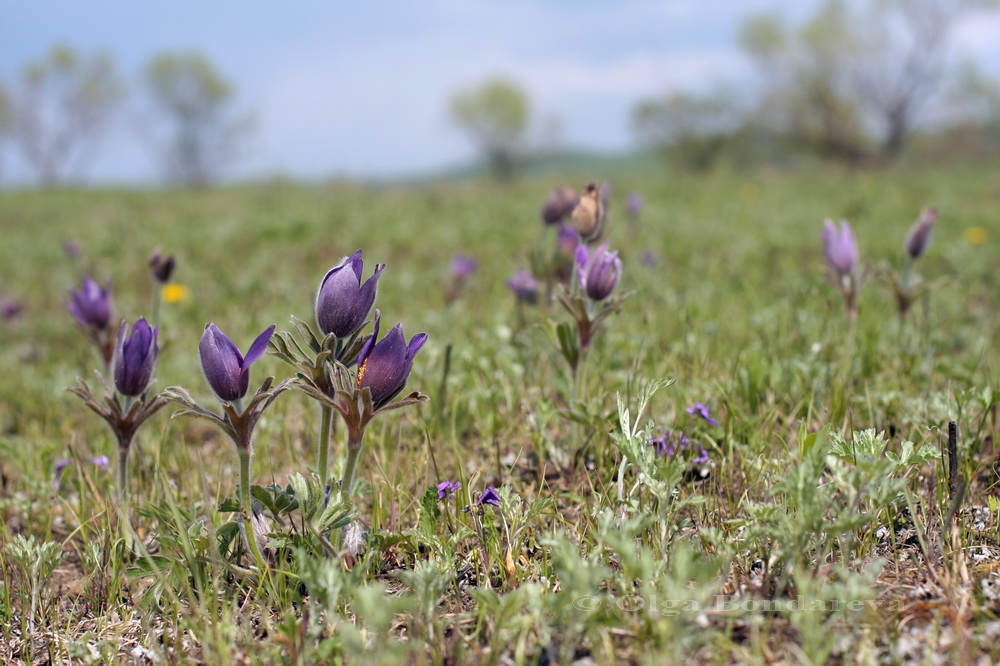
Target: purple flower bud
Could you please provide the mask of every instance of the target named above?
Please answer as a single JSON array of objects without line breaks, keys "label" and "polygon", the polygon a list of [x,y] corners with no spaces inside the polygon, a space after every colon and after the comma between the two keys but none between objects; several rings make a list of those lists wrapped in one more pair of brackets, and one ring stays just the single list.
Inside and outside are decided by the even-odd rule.
[{"label": "purple flower bud", "polygon": [[629,217],[633,219],[638,219],[644,205],[644,200],[641,194],[633,192],[628,195],[626,202],[626,210]]},{"label": "purple flower bud", "polygon": [[617,252],[608,252],[608,244],[604,243],[591,253],[582,245],[577,248],[576,256],[578,269],[578,275],[581,287],[588,297],[595,301],[603,300],[611,294],[619,281],[622,269],[622,264]]},{"label": "purple flower bud", "polygon": [[826,261],[833,269],[842,275],[847,275],[852,273],[858,261],[858,251],[855,239],[849,223],[845,220],[841,220],[839,230],[831,219],[825,219],[822,237]]},{"label": "purple flower bud", "polygon": [[317,324],[324,334],[333,334],[339,338],[347,338],[356,333],[362,328],[370,313],[376,297],[378,278],[385,268],[384,264],[377,264],[373,274],[362,286],[361,279],[363,269],[362,252],[359,250],[325,275],[320,285],[316,299],[315,307]]},{"label": "purple flower bud", "polygon": [[715,419],[711,417],[708,407],[701,403],[697,403],[685,409],[688,414],[694,415],[700,417],[713,426],[718,426],[719,422]]},{"label": "purple flower bud", "polygon": [[438,498],[440,500],[445,500],[452,499],[457,491],[461,488],[461,482],[453,482],[445,481],[437,484]]},{"label": "purple flower bud", "polygon": [[462,254],[457,254],[453,259],[451,266],[451,271],[452,279],[457,283],[464,283],[474,274],[478,267],[478,263],[475,259]]},{"label": "purple flower bud", "polygon": [[129,325],[124,321],[119,330],[113,356],[113,370],[115,386],[121,395],[135,397],[140,395],[147,389],[155,367],[158,351],[157,341],[158,329],[150,327],[144,318],[140,318],[136,322],[130,334],[127,335]]},{"label": "purple flower bud", "polygon": [[249,388],[250,366],[266,352],[268,343],[275,329],[273,324],[257,337],[251,345],[245,358],[231,340],[213,323],[208,323],[205,328],[199,346],[200,357],[203,371],[210,386],[219,399],[225,402],[232,402],[244,398]]},{"label": "purple flower bud", "polygon": [[489,485],[475,503],[477,507],[481,507],[484,505],[491,505],[495,507],[501,507],[501,498],[496,489]]},{"label": "purple flower bud", "polygon": [[525,270],[519,270],[506,282],[506,286],[514,293],[518,301],[531,304],[536,304],[538,297],[538,281],[532,274]]},{"label": "purple flower bud", "polygon": [[174,255],[163,256],[159,248],[155,248],[151,254],[148,261],[152,274],[155,280],[163,284],[169,282],[176,267],[176,261]]},{"label": "purple flower bud", "polygon": [[559,223],[572,214],[573,210],[576,206],[577,198],[576,192],[571,187],[563,186],[552,191],[541,210],[541,217],[544,223],[550,225]]},{"label": "purple flower bud", "polygon": [[373,334],[361,349],[358,358],[358,388],[370,388],[373,407],[377,409],[386,404],[402,391],[410,373],[414,357],[426,342],[427,336],[423,333],[416,334],[407,345],[400,322],[382,339],[376,343],[380,325],[380,313],[377,309]]},{"label": "purple flower bud", "polygon": [[910,258],[915,260],[923,255],[929,245],[933,228],[938,215],[937,208],[929,207],[922,210],[919,218],[910,229],[906,240],[905,247],[906,251]]},{"label": "purple flower bud", "polygon": [[85,277],[82,283],[82,287],[79,292],[70,289],[70,301],[66,307],[73,316],[83,327],[104,330],[109,324],[111,316],[110,281],[104,289],[94,281]]}]

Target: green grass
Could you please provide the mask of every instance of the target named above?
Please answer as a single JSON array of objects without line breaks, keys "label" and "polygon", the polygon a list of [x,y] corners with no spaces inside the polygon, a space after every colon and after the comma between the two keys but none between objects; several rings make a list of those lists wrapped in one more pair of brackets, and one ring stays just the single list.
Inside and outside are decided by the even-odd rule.
[{"label": "green grass", "polygon": [[[996,660],[998,543],[997,424],[999,280],[996,271],[1000,192],[989,170],[737,173],[678,179],[656,170],[617,174],[606,238],[625,260],[621,290],[636,292],[605,324],[592,351],[581,402],[572,402],[573,379],[555,343],[553,322],[568,321],[559,305],[519,308],[504,284],[542,242],[538,210],[559,176],[541,175],[502,187],[479,181],[392,187],[267,185],[205,192],[71,191],[0,193],[0,294],[23,302],[23,316],[0,324],[0,658],[6,662],[111,663],[152,654],[162,663],[569,663],[589,656],[598,663],[893,662],[909,657]],[[429,404],[380,415],[368,430],[357,486],[356,514],[367,531],[367,551],[353,564],[311,549],[294,511],[266,584],[233,571],[253,564],[244,554],[217,548],[231,515],[216,508],[235,493],[239,468],[232,444],[208,423],[159,412],[138,435],[132,484],[133,522],[145,544],[133,551],[118,529],[113,474],[89,462],[94,455],[115,458],[112,434],[66,388],[83,376],[93,388],[98,358],[63,305],[84,274],[113,283],[116,314],[131,320],[148,313],[153,286],[145,260],[156,245],[179,258],[175,280],[191,290],[183,302],[164,305],[156,389],[179,384],[205,405],[214,404],[197,359],[203,325],[213,321],[243,349],[268,324],[291,331],[291,315],[311,322],[314,294],[326,270],[360,247],[368,265],[387,263],[377,295],[385,329],[402,320],[406,336],[429,334],[406,387],[429,395]],[[270,407],[258,427],[253,479],[264,486],[313,469],[320,409],[302,393],[289,390]],[[904,235],[925,204],[942,211],[930,249],[915,270],[936,287],[905,323],[898,320],[892,294],[874,277],[881,262],[900,268]],[[838,291],[826,282],[819,234],[825,217],[850,219],[872,278],[861,293],[857,324],[848,322]],[[709,454],[707,476],[687,457],[655,458],[647,442],[663,428],[681,429]],[[476,257],[480,267],[456,303],[444,304],[450,259],[459,252]],[[968,486],[958,505],[949,496],[945,440],[949,420],[959,424],[959,470]],[[270,355],[254,366],[251,384],[292,376],[291,368]],[[501,488],[502,508],[462,512],[488,486]],[[643,193],[647,207],[635,225],[624,216],[624,198],[632,189]],[[437,503],[433,487],[444,479],[463,483],[455,500]],[[894,461],[906,440],[944,454]],[[345,430],[338,424],[331,456],[334,476],[341,475]],[[722,422],[714,427],[684,412],[700,401]],[[54,490],[54,463],[72,458]],[[986,243],[971,244],[966,232],[985,228]],[[68,239],[83,246],[78,259],[63,252]]]}]

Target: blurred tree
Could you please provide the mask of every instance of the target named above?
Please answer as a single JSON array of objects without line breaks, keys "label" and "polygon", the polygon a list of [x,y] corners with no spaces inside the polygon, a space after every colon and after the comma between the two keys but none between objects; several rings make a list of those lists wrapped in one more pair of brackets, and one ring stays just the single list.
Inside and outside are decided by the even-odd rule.
[{"label": "blurred tree", "polygon": [[55,46],[40,60],[30,63],[24,68],[19,88],[11,92],[9,103],[9,129],[12,139],[28,166],[35,172],[40,183],[45,186],[57,185],[73,173],[78,177],[93,155],[115,107],[122,98],[124,90],[111,58],[105,53],[83,58],[68,46]]},{"label": "blurred tree", "polygon": [[234,94],[233,89],[206,57],[198,53],[166,54],[155,56],[146,67],[145,80],[150,97],[158,110],[172,126],[170,137],[160,149],[164,154],[164,169],[169,180],[185,185],[199,187],[211,184],[234,158],[242,141],[250,129],[249,117],[235,115],[231,108]]},{"label": "blurred tree", "polygon": [[765,102],[772,127],[817,150],[821,155],[855,162],[873,155],[892,160],[900,156],[916,124],[919,113],[940,90],[948,70],[947,47],[957,20],[968,12],[997,6],[996,0],[871,0],[861,5],[840,0],[827,0],[813,17],[799,28],[788,28],[777,15],[759,15],[747,18],[740,31],[741,46],[757,61],[767,89]]},{"label": "blurred tree", "polygon": [[635,107],[632,116],[632,128],[642,144],[653,147],[680,168],[696,171],[710,170],[728,151],[735,149],[743,132],[743,112],[737,107],[736,96],[725,90],[721,89],[711,93],[700,95],[679,92],[670,94],[664,98],[644,100]]},{"label": "blurred tree", "polygon": [[476,88],[460,92],[454,96],[451,102],[451,116],[458,126],[467,131],[484,152],[492,172],[499,180],[506,180],[512,177],[515,170],[517,154],[527,128],[530,114],[528,96],[519,85],[507,79],[492,79]]}]

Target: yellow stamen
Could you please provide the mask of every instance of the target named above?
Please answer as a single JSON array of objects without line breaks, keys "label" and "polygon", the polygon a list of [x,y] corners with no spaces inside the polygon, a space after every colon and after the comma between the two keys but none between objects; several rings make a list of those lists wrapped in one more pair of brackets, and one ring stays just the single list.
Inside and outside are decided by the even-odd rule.
[{"label": "yellow stamen", "polygon": [[358,386],[360,389],[362,380],[365,370],[367,363],[367,358],[365,361],[359,365],[357,382],[358,380]]}]

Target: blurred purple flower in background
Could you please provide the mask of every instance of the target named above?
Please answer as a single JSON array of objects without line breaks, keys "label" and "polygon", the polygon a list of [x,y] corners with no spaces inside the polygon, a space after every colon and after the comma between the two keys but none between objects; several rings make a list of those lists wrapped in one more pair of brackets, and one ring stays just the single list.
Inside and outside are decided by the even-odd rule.
[{"label": "blurred purple flower in background", "polygon": [[56,461],[53,476],[53,490],[55,491],[59,489],[62,474],[64,469],[73,463],[71,459],[61,459]]},{"label": "blurred purple flower in background", "polygon": [[565,257],[574,258],[576,250],[579,244],[579,237],[574,229],[570,226],[564,224],[560,224],[556,238],[556,247],[559,254]]},{"label": "blurred purple flower in background", "polygon": [[840,275],[849,275],[853,272],[858,261],[858,251],[856,241],[850,225],[846,220],[841,220],[839,229],[830,218],[824,221],[824,229],[822,233],[822,240],[827,263]]},{"label": "blurred purple flower in background", "polygon": [[718,426],[719,422],[715,419],[711,417],[708,407],[701,403],[697,403],[685,409],[685,411],[689,414],[700,417],[713,426]]},{"label": "blurred purple flower in background", "polygon": [[702,465],[709,463],[710,459],[706,451],[703,447],[699,445],[699,456],[691,461],[697,464]]},{"label": "blurred purple flower in background", "polygon": [[176,260],[173,255],[163,256],[159,247],[153,250],[148,260],[151,272],[155,280],[163,285],[169,282],[176,267]]},{"label": "blurred purple flower in background", "polygon": [[68,258],[73,259],[79,258],[82,252],[79,242],[74,239],[68,239],[63,244],[63,249]]},{"label": "blurred purple flower in background", "polygon": [[356,333],[363,327],[371,311],[376,297],[378,278],[385,268],[385,264],[377,264],[371,277],[362,286],[361,279],[363,270],[362,251],[358,250],[353,256],[344,259],[342,263],[330,270],[322,280],[316,297],[315,310],[317,324],[324,334],[333,334],[338,338],[347,338]]},{"label": "blurred purple flower in background", "polygon": [[585,246],[581,245],[577,248],[576,255],[580,285],[584,293],[594,301],[599,301],[608,297],[616,286],[621,276],[622,264],[617,252],[608,252],[608,244],[605,243],[590,253]]},{"label": "blurred purple flower in background", "polygon": [[413,359],[426,342],[428,336],[423,333],[416,334],[406,343],[401,323],[397,323],[383,339],[376,343],[380,324],[380,312],[376,311],[374,330],[372,335],[361,349],[358,358],[358,388],[370,388],[373,407],[377,409],[386,404],[403,390],[412,368]]},{"label": "blurred purple flower in background", "polygon": [[906,252],[910,258],[914,260],[922,256],[929,245],[933,228],[938,216],[937,208],[929,207],[923,209],[918,219],[909,230],[905,245]]},{"label": "blurred purple flower in background", "polygon": [[641,255],[641,263],[646,266],[650,268],[656,267],[658,263],[657,255],[653,252],[648,250]]},{"label": "blurred purple flower in background", "polygon": [[453,280],[457,283],[465,283],[476,271],[478,267],[478,260],[463,254],[456,254],[452,261],[451,268],[451,275]]},{"label": "blurred purple flower in background", "polygon": [[567,186],[563,186],[553,190],[543,205],[541,212],[541,217],[544,223],[548,225],[552,225],[560,223],[573,213],[577,200],[577,194],[573,188]]},{"label": "blurred purple flower in background", "polygon": [[275,329],[274,324],[261,333],[251,345],[245,358],[228,337],[213,323],[209,323],[205,327],[199,346],[200,359],[205,377],[216,396],[223,402],[234,402],[244,397],[249,389],[250,366],[266,352],[268,343]]},{"label": "blurred purple flower in background", "polygon": [[88,460],[97,467],[100,471],[105,471],[109,468],[110,462],[109,458],[104,455],[92,457]]},{"label": "blurred purple flower in background", "polygon": [[518,271],[506,282],[506,286],[514,293],[518,301],[524,303],[533,304],[537,303],[539,285],[537,280],[532,274],[523,269]]},{"label": "blurred purple flower in background", "polygon": [[453,498],[455,494],[461,487],[461,482],[453,482],[445,481],[437,484],[438,500],[448,500]]},{"label": "blurred purple flower in background", "polygon": [[633,222],[638,220],[644,205],[644,200],[641,194],[637,192],[631,192],[626,199],[626,211],[628,216]]},{"label": "blurred purple flower in background", "polygon": [[108,327],[111,317],[110,281],[104,288],[88,277],[84,277],[80,291],[70,290],[70,302],[65,306],[82,327],[104,330]]},{"label": "blurred purple flower in background", "polygon": [[15,299],[6,297],[0,297],[0,317],[5,321],[12,321],[18,318],[23,312],[23,306],[21,302]]},{"label": "blurred purple flower in background", "polygon": [[686,449],[689,444],[689,439],[684,435],[683,431],[675,431],[668,429],[663,431],[659,437],[653,437],[650,441],[650,446],[655,448],[655,452],[658,457],[671,457],[680,451]]}]

